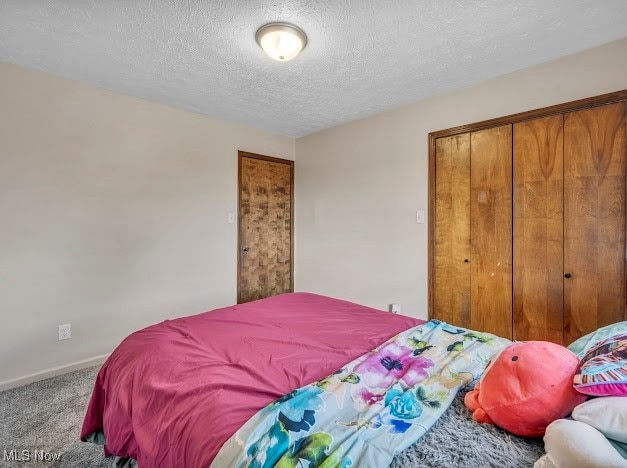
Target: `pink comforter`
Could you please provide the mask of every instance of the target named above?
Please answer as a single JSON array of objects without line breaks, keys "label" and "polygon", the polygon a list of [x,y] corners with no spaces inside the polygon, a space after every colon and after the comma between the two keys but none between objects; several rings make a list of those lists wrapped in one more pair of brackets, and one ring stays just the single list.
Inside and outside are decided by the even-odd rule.
[{"label": "pink comforter", "polygon": [[172,467],[176,466],[195,467],[208,466],[224,443],[256,412],[274,400],[300,387],[320,379],[402,331],[422,323],[418,320],[384,312],[347,302],[307,293],[293,293],[164,322],[139,331],[126,338],[111,355],[99,372],[83,424],[81,439],[101,429],[106,437],[105,453],[136,459],[142,468],[158,466]]}]

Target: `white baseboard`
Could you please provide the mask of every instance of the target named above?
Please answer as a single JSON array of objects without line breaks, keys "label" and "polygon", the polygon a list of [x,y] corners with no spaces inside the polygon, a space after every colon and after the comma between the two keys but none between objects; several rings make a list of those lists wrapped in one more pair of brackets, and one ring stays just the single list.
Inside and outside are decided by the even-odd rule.
[{"label": "white baseboard", "polygon": [[0,382],[0,391],[7,390],[25,385],[78,370],[102,364],[107,359],[110,354],[106,354],[74,362],[68,364],[47,369],[42,371],[17,378]]}]

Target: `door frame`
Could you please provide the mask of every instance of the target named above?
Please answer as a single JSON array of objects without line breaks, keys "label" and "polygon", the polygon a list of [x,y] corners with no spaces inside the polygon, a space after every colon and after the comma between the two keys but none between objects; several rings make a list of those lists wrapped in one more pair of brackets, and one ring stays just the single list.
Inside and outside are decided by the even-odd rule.
[{"label": "door frame", "polygon": [[435,311],[435,191],[436,169],[435,165],[436,147],[436,142],[438,138],[486,129],[533,119],[559,114],[610,104],[627,101],[627,89],[619,91],[528,111],[432,132],[428,134],[428,318],[433,320]]},{"label": "door frame", "polygon": [[290,236],[290,291],[294,292],[294,196],[294,168],[295,162],[291,160],[269,156],[238,150],[237,204],[237,280],[236,288],[237,302],[240,305],[241,256],[241,250],[242,232],[240,206],[241,201],[242,179],[242,159],[245,158],[261,160],[282,164],[286,164],[290,166]]}]

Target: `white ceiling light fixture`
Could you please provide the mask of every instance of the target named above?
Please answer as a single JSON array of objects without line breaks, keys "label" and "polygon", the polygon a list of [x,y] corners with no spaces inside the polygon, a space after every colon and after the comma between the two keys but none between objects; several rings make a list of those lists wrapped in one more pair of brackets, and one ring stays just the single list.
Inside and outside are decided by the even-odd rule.
[{"label": "white ceiling light fixture", "polygon": [[307,44],[307,37],[301,29],[288,23],[277,22],[267,24],[259,28],[256,33],[256,39],[261,48],[272,58],[279,61],[287,61],[296,57]]}]

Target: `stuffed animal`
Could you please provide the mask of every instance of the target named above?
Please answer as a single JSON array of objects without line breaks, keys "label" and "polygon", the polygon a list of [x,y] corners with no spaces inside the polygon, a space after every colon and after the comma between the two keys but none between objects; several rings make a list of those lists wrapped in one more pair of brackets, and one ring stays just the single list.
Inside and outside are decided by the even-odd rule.
[{"label": "stuffed animal", "polygon": [[587,398],[573,388],[573,377],[576,373],[579,361],[576,355],[564,347],[553,343],[540,341],[517,342],[507,347],[492,359],[476,387],[465,396],[465,404],[473,413],[473,419],[478,422],[494,424],[516,435],[526,437],[539,437],[544,435],[547,426],[552,422],[569,415],[576,406]]}]

